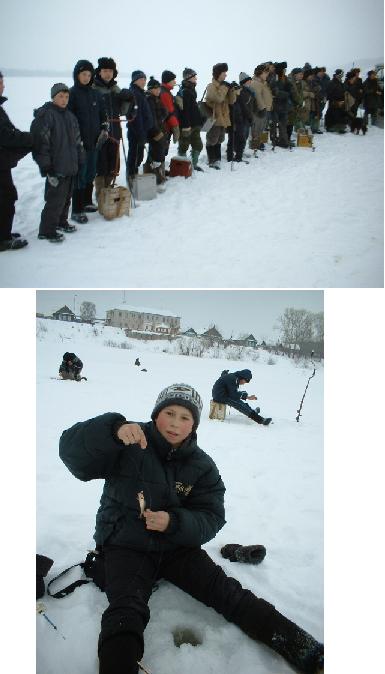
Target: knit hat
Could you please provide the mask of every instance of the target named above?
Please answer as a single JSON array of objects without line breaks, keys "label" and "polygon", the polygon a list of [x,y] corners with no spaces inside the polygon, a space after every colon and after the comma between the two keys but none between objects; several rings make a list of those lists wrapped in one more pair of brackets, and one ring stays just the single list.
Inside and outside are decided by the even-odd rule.
[{"label": "knit hat", "polygon": [[187,80],[197,75],[196,71],[190,68],[188,68],[186,67],[183,71],[182,75],[183,79]]},{"label": "knit hat", "polygon": [[228,64],[226,63],[218,63],[213,66],[212,74],[213,72],[213,79],[217,79],[222,72],[227,72],[228,70]]},{"label": "knit hat", "polygon": [[246,84],[245,83],[249,80],[251,80],[251,78],[247,73],[243,72],[242,71],[239,75],[239,81],[240,85]]},{"label": "knit hat", "polygon": [[60,92],[69,92],[69,88],[66,84],[62,83],[56,83],[52,86],[51,91],[51,99],[52,99]]},{"label": "knit hat", "polygon": [[162,409],[171,405],[179,405],[187,408],[192,413],[194,420],[193,430],[195,431],[200,421],[200,417],[203,405],[200,395],[190,385],[181,383],[183,384],[173,384],[162,390],[158,396],[151,417],[154,421]]},{"label": "knit hat", "polygon": [[176,77],[176,76],[172,71],[166,70],[162,72],[162,83],[168,83],[177,78]]},{"label": "knit hat", "polygon": [[98,65],[97,72],[101,73],[100,72],[101,69],[112,69],[113,71],[113,77],[116,78],[118,73],[116,66],[116,62],[110,57],[102,57],[98,59]]},{"label": "knit hat", "polygon": [[144,78],[146,78],[146,74],[143,71],[139,70],[135,70],[134,72],[133,70],[131,77],[131,81],[132,83],[139,79]]},{"label": "knit hat", "polygon": [[148,90],[160,87],[161,85],[162,84],[151,75],[147,84],[147,88]]}]

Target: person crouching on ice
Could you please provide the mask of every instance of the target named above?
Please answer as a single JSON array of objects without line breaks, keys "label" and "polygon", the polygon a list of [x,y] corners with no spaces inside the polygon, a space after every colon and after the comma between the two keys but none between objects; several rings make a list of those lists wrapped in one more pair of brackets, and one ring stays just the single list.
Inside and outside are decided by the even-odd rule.
[{"label": "person crouching on ice", "polygon": [[59,374],[62,379],[68,379],[73,380],[80,381],[81,377],[81,372],[83,368],[83,364],[81,360],[73,353],[66,352],[63,356],[63,359],[59,369]]},{"label": "person crouching on ice", "polygon": [[259,415],[259,408],[253,409],[244,400],[255,400],[258,398],[254,395],[249,396],[246,391],[241,392],[237,390],[239,386],[249,382],[252,378],[252,374],[250,370],[247,369],[231,373],[227,371],[222,372],[221,376],[214,384],[212,391],[212,395],[213,401],[231,406],[257,423],[265,425],[270,425],[272,418],[264,418]]},{"label": "person crouching on ice", "polygon": [[313,674],[323,672],[323,645],[277,611],[274,606],[243,588],[237,580],[227,576],[221,567],[216,565],[201,546],[213,539],[225,523],[224,500],[225,487],[214,461],[198,445],[196,433],[202,409],[201,396],[189,384],[172,384],[159,393],[149,422],[131,422],[120,413],[107,413],[76,424],[62,433],[60,441],[60,457],[73,475],[83,481],[104,478],[105,482],[96,521],[95,541],[103,553],[105,561],[106,591],[109,604],[102,617],[98,648],[100,674],[137,674],[144,647],[143,633],[150,618],[148,604],[154,583],[160,578],[164,578],[216,611],[238,626],[252,638],[263,642],[279,653],[302,672]]}]

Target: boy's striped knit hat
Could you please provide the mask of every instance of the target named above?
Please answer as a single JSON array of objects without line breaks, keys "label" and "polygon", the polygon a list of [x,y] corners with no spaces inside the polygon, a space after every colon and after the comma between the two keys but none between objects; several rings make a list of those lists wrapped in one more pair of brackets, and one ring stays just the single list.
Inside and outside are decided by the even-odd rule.
[{"label": "boy's striped knit hat", "polygon": [[180,405],[190,410],[194,419],[194,423],[193,430],[196,430],[200,421],[200,417],[203,405],[201,397],[194,388],[187,384],[182,383],[171,385],[161,391],[156,401],[154,409],[151,416],[154,421],[161,410],[166,407],[172,405]]}]

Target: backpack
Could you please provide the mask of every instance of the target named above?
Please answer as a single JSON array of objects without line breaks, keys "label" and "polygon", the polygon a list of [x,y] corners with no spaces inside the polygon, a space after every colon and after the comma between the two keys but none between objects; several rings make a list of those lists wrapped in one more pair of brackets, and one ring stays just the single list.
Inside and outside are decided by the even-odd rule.
[{"label": "backpack", "polygon": [[[79,586],[93,582],[103,593],[105,589],[105,573],[103,552],[97,549],[95,550],[89,551],[84,562],[74,564],[63,571],[49,582],[47,586],[47,594],[53,598],[62,598],[73,592]],[[90,580],[84,579],[80,579],[72,583],[61,590],[53,593],[50,590],[50,585],[63,576],[76,566],[80,566],[86,577]]]}]

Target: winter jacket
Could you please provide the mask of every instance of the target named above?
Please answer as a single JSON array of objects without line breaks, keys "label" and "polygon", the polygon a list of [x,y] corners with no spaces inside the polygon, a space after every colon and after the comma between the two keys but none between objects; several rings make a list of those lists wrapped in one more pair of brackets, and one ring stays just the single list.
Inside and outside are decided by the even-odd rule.
[{"label": "winter jacket", "polygon": [[289,112],[288,119],[288,123],[292,125],[301,123],[304,119],[303,108],[303,103],[304,99],[303,92],[303,84],[302,80],[296,80],[294,76],[288,76],[292,86],[292,106]]},{"label": "winter jacket", "polygon": [[251,371],[247,369],[222,375],[214,384],[212,391],[212,397],[215,402],[224,403],[229,399],[235,400],[239,400],[247,398],[247,393],[238,391],[239,383],[240,379],[250,380],[252,378]]},{"label": "winter jacket", "polygon": [[74,74],[74,86],[70,88],[68,107],[77,118],[84,147],[87,151],[95,149],[96,143],[101,130],[108,127],[107,116],[104,99],[100,92],[92,87],[91,81],[88,85],[83,85],[79,82],[77,77],[78,73],[75,67]]},{"label": "winter jacket", "polygon": [[[63,356],[62,362],[59,368],[59,373],[63,372],[68,373],[79,374],[83,368],[83,364],[81,360],[73,353],[66,352]],[[72,363],[69,366],[69,360]]]},{"label": "winter jacket", "polygon": [[236,99],[236,94],[233,88],[231,88],[226,84],[220,82],[213,78],[212,82],[207,87],[205,99],[207,105],[213,109],[213,116],[215,120],[215,125],[226,128],[230,126],[230,122],[229,105],[232,105]]},{"label": "winter jacket", "polygon": [[183,108],[179,113],[179,120],[181,128],[187,128],[202,127],[202,120],[197,101],[196,84],[187,80],[183,80],[181,87],[178,94],[183,99]]},{"label": "winter jacket", "polygon": [[172,133],[172,128],[179,125],[178,114],[177,110],[175,106],[174,99],[169,84],[163,83],[161,87],[160,99],[163,105],[168,111],[168,115],[165,121],[166,132]]},{"label": "winter jacket", "polygon": [[373,80],[368,77],[365,81],[363,85],[363,101],[365,109],[377,110],[381,97],[377,94],[382,92],[381,91],[378,84],[378,80],[376,79]]},{"label": "winter jacket", "polygon": [[159,96],[155,96],[150,92],[146,92],[146,98],[148,103],[151,110],[153,123],[151,127],[148,132],[148,138],[151,140],[160,133],[164,133],[164,124],[166,117],[167,119],[168,112],[162,103]]},{"label": "winter jacket", "polygon": [[0,96],[0,170],[7,170],[16,167],[19,160],[31,151],[32,147],[32,138],[30,132],[22,132],[15,128],[11,122],[7,114],[2,107],[4,102],[9,100],[5,97]]},{"label": "winter jacket", "polygon": [[238,99],[239,105],[240,106],[244,123],[252,124],[253,120],[253,114],[256,108],[256,100],[255,93],[249,86],[243,85],[240,92]]},{"label": "winter jacket", "polygon": [[[77,424],[62,433],[59,452],[61,458],[72,474],[80,480],[104,479],[105,483],[96,520],[95,540],[98,545],[109,544],[125,546],[142,551],[153,551],[168,550],[181,546],[193,547],[202,545],[213,538],[224,525],[224,496],[225,488],[214,461],[198,447],[195,432],[190,435],[178,449],[172,448],[159,432],[153,422],[139,423],[148,441],[145,451],[138,445],[125,446],[116,436],[115,431],[126,419],[119,413],[107,413]],[[138,495],[143,492],[145,507],[155,511],[165,510],[170,516],[170,522],[166,532],[156,532],[147,530],[141,513]]]},{"label": "winter jacket", "polygon": [[316,81],[319,85],[321,90],[321,99],[326,99],[327,95],[327,91],[330,81],[330,76],[325,73],[323,77],[320,77],[316,76]]},{"label": "winter jacket", "polygon": [[97,72],[94,78],[93,88],[102,96],[105,110],[109,124],[109,134],[118,141],[122,136],[119,117],[125,115],[129,117],[134,115],[135,101],[128,89],[120,89],[115,80],[106,83]]},{"label": "winter jacket", "polygon": [[128,139],[135,139],[139,144],[144,145],[148,139],[148,131],[153,128],[154,124],[153,115],[145,92],[133,82],[130,86],[129,90],[134,97],[135,97],[137,109],[135,118],[127,123],[128,135]]},{"label": "winter jacket", "polygon": [[282,79],[277,78],[273,79],[270,85],[273,97],[273,108],[274,112],[279,113],[288,113],[289,109],[291,106],[291,93],[292,87],[290,82],[286,76]]},{"label": "winter jacket", "polygon": [[73,113],[67,108],[61,108],[51,102],[47,102],[40,108],[34,111],[34,119],[31,125],[31,130],[33,141],[33,157],[38,165],[43,176],[48,174],[67,177],[76,175],[80,166],[84,161],[84,151],[77,119]]},{"label": "winter jacket", "polygon": [[335,107],[342,107],[338,104],[344,103],[345,97],[345,93],[344,84],[334,75],[333,78],[330,82],[327,89],[327,96],[329,103],[330,107],[334,108]]},{"label": "winter jacket", "polygon": [[271,111],[273,102],[273,99],[270,87],[267,82],[265,82],[261,79],[259,77],[253,76],[250,84],[250,88],[254,91],[256,98],[256,105],[258,111],[265,109],[268,111]]},{"label": "winter jacket", "polygon": [[304,108],[305,118],[307,122],[309,118],[309,113],[315,111],[315,102],[316,94],[313,89],[311,81],[310,82],[307,78],[302,80],[302,85],[304,104]]}]

